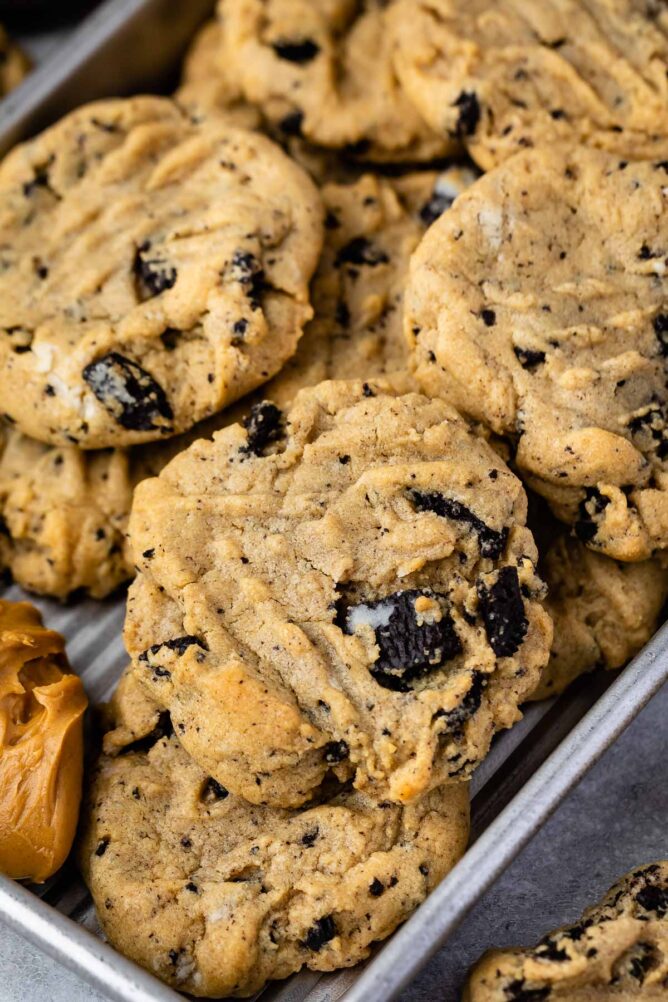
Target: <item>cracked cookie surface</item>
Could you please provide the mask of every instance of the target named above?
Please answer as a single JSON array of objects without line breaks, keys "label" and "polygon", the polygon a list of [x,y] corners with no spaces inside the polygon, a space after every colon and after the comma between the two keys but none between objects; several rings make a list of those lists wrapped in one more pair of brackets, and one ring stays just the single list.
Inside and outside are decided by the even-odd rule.
[{"label": "cracked cookie surface", "polygon": [[510,439],[516,449],[515,461],[529,485],[548,500],[558,518],[574,526],[577,536],[589,546],[611,557],[637,562],[668,546],[668,462],[666,363],[668,324],[666,273],[668,229],[665,207],[668,175],[664,165],[652,162],[628,163],[604,152],[583,148],[554,147],[522,153],[477,181],[429,230],[413,256],[405,298],[405,330],[411,341],[415,376],[427,393],[444,393],[456,406]]},{"label": "cracked cookie surface", "polygon": [[477,163],[486,171],[523,148],[560,141],[583,142],[628,158],[668,158],[668,11],[664,4],[639,0],[425,0],[401,0],[389,13],[394,39],[394,64],[404,88],[423,118],[442,135],[461,140]]},{"label": "cracked cookie surface", "polygon": [[432,160],[456,151],[458,144],[431,131],[404,95],[393,69],[383,0],[268,0],[222,0],[218,7],[223,42],[219,59],[232,67],[247,100],[260,107],[264,116],[278,127],[289,125],[293,132],[318,145],[347,151],[374,160],[403,162]]},{"label": "cracked cookie surface", "polygon": [[97,764],[84,813],[80,858],[105,933],[117,948],[175,987],[199,996],[249,995],[260,989],[268,979],[283,978],[303,967],[324,971],[353,965],[367,956],[373,943],[384,938],[415,909],[465,852],[470,814],[466,784],[433,790],[415,805],[404,807],[378,802],[334,780],[303,808],[295,811],[253,805],[233,795],[199,768],[169,731],[165,718],[125,677],[113,702],[109,716],[117,728],[105,736],[106,752]]},{"label": "cracked cookie surface", "polygon": [[139,576],[130,590],[125,637],[139,679],[154,700],[169,711],[183,745],[221,783],[250,800],[290,806],[303,802],[333,768],[340,778],[354,773],[359,788],[378,789],[391,800],[407,802],[446,780],[465,780],[488,748],[493,733],[519,719],[518,706],[536,684],[550,647],[551,625],[540,604],[544,587],[535,573],[536,547],[525,525],[526,497],[519,481],[447,403],[413,394],[399,396],[387,383],[327,382],[300,392],[288,414],[268,401],[255,406],[248,419],[192,446],[136,491],[129,532]]},{"label": "cracked cookie surface", "polygon": [[546,1002],[563,999],[569,1002],[632,1002],[636,1000],[665,1000],[668,987],[668,862],[660,861],[633,870],[612,887],[600,903],[585,911],[581,919],[573,925],[561,927],[545,936],[535,947],[491,951],[484,955],[472,972],[463,995],[463,1002]]},{"label": "cracked cookie surface", "polygon": [[270,378],[294,351],[304,323],[311,317],[308,286],[322,243],[321,201],[308,177],[264,136],[236,129],[217,117],[196,124],[169,99],[145,97],[101,102],[78,109],[33,140],[16,148],[0,165],[0,230],[3,244],[0,283],[0,386],[4,409],[23,432],[43,441],[92,448],[150,441],[184,431]]}]

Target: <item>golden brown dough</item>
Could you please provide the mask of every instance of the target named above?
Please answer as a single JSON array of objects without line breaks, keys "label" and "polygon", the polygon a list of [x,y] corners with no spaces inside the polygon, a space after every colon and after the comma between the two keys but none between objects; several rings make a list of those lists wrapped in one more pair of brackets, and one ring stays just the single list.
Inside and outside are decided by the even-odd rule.
[{"label": "golden brown dough", "polygon": [[76,828],[81,792],[83,753],[83,717],[87,702],[80,678],[72,674],[65,654],[63,636],[43,627],[39,612],[28,603],[11,603],[0,599],[0,870],[14,878],[43,882],[61,866],[69,852]]}]

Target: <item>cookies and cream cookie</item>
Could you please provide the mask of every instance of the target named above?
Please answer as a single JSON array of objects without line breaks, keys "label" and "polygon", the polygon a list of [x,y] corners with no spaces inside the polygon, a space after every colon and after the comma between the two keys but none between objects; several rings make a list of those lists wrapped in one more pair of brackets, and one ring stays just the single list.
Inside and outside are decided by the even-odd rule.
[{"label": "cookies and cream cookie", "polygon": [[39,612],[28,603],[0,600],[0,872],[12,877],[41,883],[58,870],[69,853],[77,826],[83,767],[83,717],[87,704],[81,680],[71,673],[61,635],[44,627]]},{"label": "cookies and cream cookie", "polygon": [[418,382],[430,394],[444,394],[459,408],[509,438],[516,450],[515,461],[524,478],[588,546],[616,559],[638,561],[668,546],[668,440],[665,433],[668,392],[666,387],[668,219],[668,173],[661,162],[630,162],[590,148],[547,147],[521,153],[477,181],[427,232],[413,256],[405,298],[405,326]]},{"label": "cookies and cream cookie", "polygon": [[368,172],[353,183],[326,183],[321,190],[326,212],[325,246],[310,291],[315,316],[307,325],[297,351],[277,376],[255,395],[259,400],[263,395],[282,405],[289,403],[300,388],[328,379],[344,379],[392,375],[411,385],[407,372],[408,348],[402,325],[403,295],[410,257],[426,229],[476,177],[469,167],[452,166],[440,172],[426,171],[386,178]]},{"label": "cookies and cream cookie", "polygon": [[193,445],[136,490],[129,530],[133,556],[140,573],[129,594],[125,639],[139,679],[153,700],[169,712],[184,748],[222,784],[252,801],[294,806],[307,799],[334,766],[339,776],[353,772],[359,788],[377,788],[389,799],[406,803],[448,779],[465,779],[487,751],[493,733],[519,719],[518,706],[535,686],[548,655],[552,626],[541,605],[543,586],[535,572],[536,550],[525,524],[526,497],[519,481],[447,403],[413,394],[399,395],[383,382],[327,382],[300,392],[287,414],[269,401],[256,405],[246,420]]},{"label": "cookies and cream cookie", "polygon": [[113,945],[176,988],[198,996],[251,995],[271,979],[284,978],[304,966],[320,972],[353,965],[367,956],[373,943],[385,938],[412,912],[464,853],[468,836],[469,810],[466,783],[437,789],[409,807],[374,802],[370,797],[334,780],[299,811],[253,805],[232,794],[198,766],[169,731],[167,713],[151,715],[151,704],[138,705],[136,692],[124,688],[115,699],[111,709],[112,723],[130,717],[135,727],[131,741],[121,722],[120,736],[106,735],[115,757],[104,755],[96,766],[85,811],[80,857],[104,932]]},{"label": "cookies and cream cookie", "polygon": [[34,139],[15,148],[0,165],[0,238],[3,246],[0,279],[0,392],[3,409],[23,432],[42,441],[93,448],[155,440],[185,430],[270,378],[295,350],[303,325],[312,316],[307,287],[322,245],[321,201],[308,176],[264,136],[234,128],[220,118],[194,122],[168,98],[143,97],[99,102],[78,109]]},{"label": "cookies and cream cookie", "polygon": [[605,149],[621,157],[666,159],[668,152],[668,11],[665,4],[633,0],[412,0],[400,0],[387,15],[394,39],[394,65],[402,85],[421,116],[442,136],[462,141],[478,164],[486,171],[521,149],[562,141],[581,142]]},{"label": "cookies and cream cookie", "polygon": [[10,570],[13,579],[27,590],[63,599],[82,588],[94,598],[103,598],[133,574],[125,537],[125,530],[131,504],[133,487],[143,477],[159,472],[161,464],[150,465],[147,451],[116,449],[84,452],[73,446],[48,446],[8,428],[0,445],[0,564]]},{"label": "cookies and cream cookie", "polygon": [[431,130],[404,95],[393,68],[384,0],[267,0],[222,0],[217,8],[223,37],[219,60],[229,67],[247,100],[260,107],[265,118],[279,128],[297,134],[315,144],[382,161],[427,161],[452,153],[459,144]]},{"label": "cookies and cream cookie", "polygon": [[541,676],[540,684],[529,698],[536,700],[559,694],[577,677],[596,668],[619,669],[634,657],[650,639],[659,626],[661,614],[668,597],[668,573],[657,558],[634,563],[622,563],[593,552],[576,538],[562,531],[541,557],[539,571],[549,589],[545,607],[553,622],[554,630],[550,659]]},{"label": "cookies and cream cookie", "polygon": [[562,927],[548,934],[533,948],[501,949],[487,952],[472,971],[464,991],[462,1002],[539,1002],[562,999],[571,1002],[658,1002],[665,999],[668,974],[668,861],[660,861],[633,870],[612,887],[600,903],[587,910],[575,924]]}]

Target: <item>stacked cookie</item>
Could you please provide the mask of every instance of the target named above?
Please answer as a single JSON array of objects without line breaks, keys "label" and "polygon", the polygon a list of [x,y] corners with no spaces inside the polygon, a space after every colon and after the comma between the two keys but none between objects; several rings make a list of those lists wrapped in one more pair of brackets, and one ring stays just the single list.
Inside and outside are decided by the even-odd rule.
[{"label": "stacked cookie", "polygon": [[[562,2],[221,0],[216,20],[195,40],[175,99],[145,97],[87,105],[12,153],[0,167],[4,268],[0,272],[0,381],[8,426],[0,467],[1,555],[27,586],[61,596],[80,586],[100,597],[136,572],[128,597],[125,638],[131,662],[105,715],[102,753],[90,782],[80,857],[105,932],[120,949],[178,988],[199,995],[249,994],[304,965],[324,971],[356,963],[418,905],[464,851],[468,832],[468,780],[498,731],[518,721],[524,701],[553,694],[594,666],[620,667],[655,630],[668,589],[665,442],[667,308],[663,285],[668,253],[664,148],[668,143],[664,14],[634,0]],[[609,59],[628,18],[636,28],[626,58]]]}]

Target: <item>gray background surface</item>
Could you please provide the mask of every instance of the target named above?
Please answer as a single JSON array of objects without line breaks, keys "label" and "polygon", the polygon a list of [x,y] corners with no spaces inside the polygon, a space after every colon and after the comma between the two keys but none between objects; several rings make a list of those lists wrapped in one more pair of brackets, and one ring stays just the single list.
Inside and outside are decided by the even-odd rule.
[{"label": "gray background surface", "polygon": [[[576,918],[586,905],[594,902],[616,878],[634,866],[668,855],[668,690],[665,686],[623,735],[564,802],[554,816],[470,914],[462,927],[402,996],[402,1002],[457,1002],[466,970],[484,949],[493,946],[530,943],[554,926]],[[58,965],[49,961],[0,925],[0,1002],[102,1002],[102,997]]]}]

